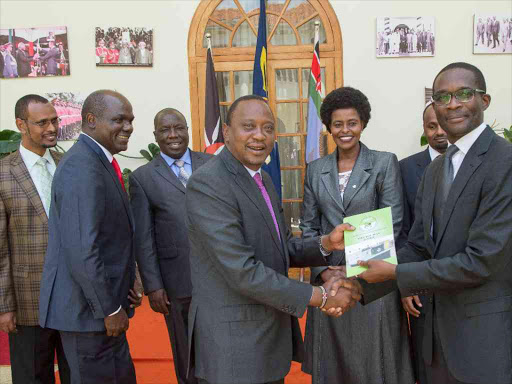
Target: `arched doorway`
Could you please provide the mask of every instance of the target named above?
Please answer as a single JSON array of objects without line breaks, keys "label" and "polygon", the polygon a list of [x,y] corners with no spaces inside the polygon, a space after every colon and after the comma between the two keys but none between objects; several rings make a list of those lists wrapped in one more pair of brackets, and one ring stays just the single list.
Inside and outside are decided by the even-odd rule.
[{"label": "arched doorway", "polygon": [[[323,89],[329,92],[343,84],[342,36],[337,17],[328,0],[267,0],[267,17],[268,59],[267,64],[270,106],[278,120],[277,139],[279,143],[283,189],[283,206],[287,222],[293,232],[297,234],[303,195],[303,182],[305,174],[305,144],[307,125],[308,82],[313,54],[314,23],[320,21],[320,49]],[[206,33],[210,33],[221,107],[221,115],[223,119],[231,103],[238,97],[252,93],[252,74],[259,15],[259,0],[203,0],[197,8],[190,27],[188,39],[189,73],[192,120],[193,149],[204,150],[204,114],[206,59]],[[324,132],[324,147],[331,151],[335,146]]]}]

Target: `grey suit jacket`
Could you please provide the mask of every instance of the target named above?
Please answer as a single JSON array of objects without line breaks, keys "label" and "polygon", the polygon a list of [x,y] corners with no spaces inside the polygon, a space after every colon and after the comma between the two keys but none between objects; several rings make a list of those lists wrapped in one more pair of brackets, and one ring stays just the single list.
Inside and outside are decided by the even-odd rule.
[{"label": "grey suit jacket", "polygon": [[[169,298],[181,298],[190,297],[192,293],[192,287],[190,279],[189,246],[188,232],[185,221],[186,212],[185,207],[185,188],[160,154],[154,160],[133,172],[130,177],[130,197],[136,227],[135,236],[135,253],[145,293],[149,293],[164,288]],[[198,152],[190,151],[193,172],[210,159],[211,155]]]},{"label": "grey suit jacket", "polygon": [[[337,150],[326,156],[312,162],[308,165],[304,188],[303,216],[300,227],[304,237],[318,236],[329,233],[337,225],[343,222],[344,217],[386,207],[391,207],[392,211],[395,238],[397,238],[401,230],[403,210],[402,191],[398,161],[395,154],[370,150],[361,142],[361,149],[355,164],[342,200],[339,191],[337,156]],[[332,260],[333,265],[340,265],[345,264],[345,256],[343,250],[333,253]],[[315,282],[325,267],[312,268],[311,282]]]},{"label": "grey suit jacket", "polygon": [[[397,283],[403,297],[424,293],[434,293],[435,320],[448,368],[458,381],[476,383],[512,383],[512,159],[512,145],[495,134],[488,126],[467,153],[452,185],[445,207],[441,226],[436,243],[431,236],[431,227],[436,188],[444,156],[437,157],[427,169],[419,188],[416,200],[416,218],[405,246],[398,254],[400,264],[396,269]],[[428,317],[434,310],[429,302],[425,308]]]},{"label": "grey suit jacket", "polygon": [[41,327],[74,332],[98,332],[105,331],[104,318],[116,311],[121,304],[129,316],[134,315],[127,297],[135,279],[135,261],[133,253],[133,220],[127,194],[122,188],[114,169],[99,146],[86,136],[81,135],[78,141],[65,155],[59,163],[53,179],[51,205],[49,219],[49,237],[41,284],[39,308],[40,312],[39,321]]},{"label": "grey suit jacket", "polygon": [[189,180],[186,193],[187,221],[189,232],[191,273],[193,288],[192,302],[189,314],[189,344],[194,346],[196,376],[213,383],[263,383],[282,379],[288,372],[293,358],[299,360],[303,357],[302,340],[297,318],[303,315],[312,295],[312,286],[288,279],[287,274],[289,266],[315,266],[327,264],[319,251],[318,238],[299,239],[292,236],[285,223],[281,205],[269,175],[262,171],[263,181],[269,194],[279,227],[282,243],[278,237],[271,215],[256,183],[245,168],[225,147],[222,152],[196,171]]}]

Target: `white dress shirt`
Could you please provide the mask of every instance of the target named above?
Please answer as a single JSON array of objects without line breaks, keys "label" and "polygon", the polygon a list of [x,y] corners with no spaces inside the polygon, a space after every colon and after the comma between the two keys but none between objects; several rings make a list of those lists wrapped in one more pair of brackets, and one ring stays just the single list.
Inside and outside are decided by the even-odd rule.
[{"label": "white dress shirt", "polygon": [[[104,153],[110,163],[112,163],[113,159],[113,155],[107,149],[94,139],[90,136],[82,132],[81,135],[82,135],[86,136],[97,144]],[[120,312],[121,308],[122,310],[122,305],[120,305],[120,307],[116,311],[109,315],[109,317],[115,315]]]},{"label": "white dress shirt", "polygon": [[441,155],[441,153],[434,149],[430,146],[428,146],[429,154],[432,162],[436,158]]},{"label": "white dress shirt", "polygon": [[[482,123],[482,124],[458,140],[453,144],[457,146],[458,150],[453,156],[451,160],[454,172],[453,173],[454,179],[458,171],[459,170],[466,155],[469,151],[472,146],[488,125],[486,123]],[[453,145],[449,143],[448,146]]]},{"label": "white dress shirt", "polygon": [[49,172],[53,177],[56,169],[56,165],[53,158],[47,148],[43,156],[39,156],[39,155],[27,149],[20,143],[19,151],[23,161],[25,164],[42,202],[44,208],[47,213],[50,209],[45,204],[45,200],[42,195],[42,183],[40,179],[40,174],[36,171],[35,166],[38,160],[42,157],[47,160],[46,167]]}]

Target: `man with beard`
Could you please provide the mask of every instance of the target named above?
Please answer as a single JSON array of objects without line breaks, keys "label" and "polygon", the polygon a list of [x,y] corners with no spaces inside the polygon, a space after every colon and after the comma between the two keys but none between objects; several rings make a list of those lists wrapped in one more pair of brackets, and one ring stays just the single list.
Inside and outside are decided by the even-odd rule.
[{"label": "man with beard", "polygon": [[48,215],[51,203],[51,185],[56,166],[63,155],[50,149],[56,146],[59,121],[55,108],[43,97],[31,94],[23,97],[17,101],[15,108],[16,125],[23,137],[18,151],[0,160],[0,330],[8,333],[13,384],[38,384],[55,382],[54,365],[54,358],[57,354],[60,379],[63,384],[70,384],[70,371],[63,350],[59,331],[40,327],[38,319],[39,291],[48,240]]},{"label": "man with beard", "polygon": [[151,308],[155,311],[164,315],[171,343],[176,376],[179,384],[193,384],[197,382],[192,371],[187,380],[188,316],[192,293],[192,286],[190,277],[189,240],[186,225],[185,193],[188,179],[196,170],[210,159],[211,155],[188,149],[189,137],[187,122],[180,112],[171,108],[166,108],[157,113],[154,120],[154,135],[161,151],[151,162],[137,169],[130,177],[130,190],[131,204],[137,229],[135,236],[135,253],[144,289],[149,297]]},{"label": "man with beard", "polygon": [[[423,113],[423,130],[428,143],[427,149],[406,158],[399,162],[405,199],[404,198],[403,235],[407,237],[414,221],[415,215],[414,209],[417,191],[421,181],[424,172],[428,165],[436,158],[445,152],[448,144],[446,134],[438,123],[432,102],[428,102]],[[421,309],[421,303],[429,299],[424,296],[415,296],[416,311],[414,315],[409,317],[414,357],[414,363],[416,378],[419,384],[427,384],[422,351],[422,346],[425,317],[425,313]]]}]

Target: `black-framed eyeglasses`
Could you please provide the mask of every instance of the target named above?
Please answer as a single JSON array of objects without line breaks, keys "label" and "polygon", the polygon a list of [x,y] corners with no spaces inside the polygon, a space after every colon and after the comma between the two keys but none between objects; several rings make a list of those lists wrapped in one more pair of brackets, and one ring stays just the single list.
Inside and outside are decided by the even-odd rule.
[{"label": "black-framed eyeglasses", "polygon": [[48,127],[50,123],[55,127],[58,127],[60,124],[62,120],[58,117],[54,119],[49,120],[47,119],[35,122],[31,121],[28,119],[20,119],[23,120],[34,125],[36,125],[42,128],[46,128]]},{"label": "black-framed eyeglasses", "polygon": [[434,94],[431,98],[432,102],[439,106],[445,106],[451,103],[452,96],[454,96],[456,100],[462,103],[466,103],[472,101],[476,93],[481,93],[485,94],[485,91],[478,89],[468,88],[464,88],[458,90],[454,92],[439,92]]}]

